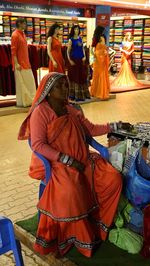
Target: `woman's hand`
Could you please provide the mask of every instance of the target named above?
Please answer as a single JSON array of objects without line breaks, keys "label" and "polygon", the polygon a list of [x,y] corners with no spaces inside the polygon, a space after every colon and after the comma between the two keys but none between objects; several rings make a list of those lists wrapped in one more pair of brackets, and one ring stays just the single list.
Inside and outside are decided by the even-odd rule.
[{"label": "woman's hand", "polygon": [[71,167],[73,167],[78,171],[82,173],[84,171],[85,167],[86,166],[82,163],[76,160],[73,160],[73,164],[72,162]]},{"label": "woman's hand", "polygon": [[134,127],[133,125],[127,122],[121,122],[121,129],[123,129],[127,131],[132,131]]},{"label": "woman's hand", "polygon": [[15,69],[20,71],[21,69],[21,68],[20,64],[16,63],[15,65]]},{"label": "woman's hand", "polygon": [[86,57],[84,56],[82,59],[83,63],[84,62],[86,61]]},{"label": "woman's hand", "polygon": [[124,122],[120,121],[118,122],[110,123],[111,130],[114,131],[123,130],[121,129],[131,132],[134,128],[134,126],[127,122]]},{"label": "woman's hand", "polygon": [[53,64],[54,68],[57,68],[58,65],[55,60],[54,62],[53,60]]},{"label": "woman's hand", "polygon": [[76,65],[75,64],[73,60],[69,60],[69,61],[71,65],[72,66]]}]

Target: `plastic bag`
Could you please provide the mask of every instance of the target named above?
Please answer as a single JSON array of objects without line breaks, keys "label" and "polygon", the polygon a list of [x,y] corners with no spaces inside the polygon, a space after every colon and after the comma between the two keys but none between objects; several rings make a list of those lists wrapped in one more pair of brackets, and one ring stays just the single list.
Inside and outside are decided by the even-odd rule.
[{"label": "plastic bag", "polygon": [[141,155],[140,153],[136,162],[137,166],[137,170],[138,174],[139,174],[145,178],[146,179],[150,180],[150,165],[146,163],[145,159],[141,156]]},{"label": "plastic bag", "polygon": [[136,254],[140,252],[142,248],[143,244],[143,237],[133,232],[128,229],[124,228],[119,228],[115,229],[112,229],[109,234],[109,241],[118,247],[124,250],[128,251],[128,253]]},{"label": "plastic bag", "polygon": [[135,208],[129,203],[127,199],[126,200],[122,194],[121,196],[118,207],[118,212],[115,219],[115,223],[116,227],[123,228],[121,227],[126,227],[130,229],[132,231],[136,233],[143,234],[143,213],[140,209],[136,208]]},{"label": "plastic bag", "polygon": [[119,171],[121,172],[122,170],[125,157],[127,143],[126,139],[125,141],[122,141],[116,145],[109,148],[109,161],[112,165],[114,167]]},{"label": "plastic bag", "polygon": [[141,208],[145,207],[149,202],[150,204],[150,180],[148,180],[141,176],[137,171],[137,163],[138,157],[141,147],[140,148],[132,147],[131,154],[130,153],[125,162],[123,170],[123,173],[125,177],[125,194],[126,196],[131,202],[134,206]]}]

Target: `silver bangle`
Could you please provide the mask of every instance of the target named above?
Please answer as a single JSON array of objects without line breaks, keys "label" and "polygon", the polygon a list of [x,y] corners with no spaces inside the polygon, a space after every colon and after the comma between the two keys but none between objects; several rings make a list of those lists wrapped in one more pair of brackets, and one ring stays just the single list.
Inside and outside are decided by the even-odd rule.
[{"label": "silver bangle", "polygon": [[68,161],[70,157],[68,156],[70,155],[62,154],[60,158],[60,162],[64,163],[62,164],[67,164]]},{"label": "silver bangle", "polygon": [[70,157],[67,163],[67,166],[71,166],[74,160],[74,158]]}]

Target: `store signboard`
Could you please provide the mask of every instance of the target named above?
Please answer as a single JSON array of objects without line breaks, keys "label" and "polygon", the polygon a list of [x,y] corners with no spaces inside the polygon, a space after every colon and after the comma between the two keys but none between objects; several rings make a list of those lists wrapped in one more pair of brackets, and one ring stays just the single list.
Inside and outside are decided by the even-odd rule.
[{"label": "store signboard", "polygon": [[110,14],[97,14],[96,19],[96,24],[100,26],[106,27],[109,26],[110,22]]},{"label": "store signboard", "polygon": [[50,15],[63,16],[80,17],[84,17],[84,9],[80,8],[76,8],[62,7],[58,6],[60,7],[45,5],[34,5],[21,3],[9,2],[0,1],[0,11],[7,12],[13,12],[28,13]]}]

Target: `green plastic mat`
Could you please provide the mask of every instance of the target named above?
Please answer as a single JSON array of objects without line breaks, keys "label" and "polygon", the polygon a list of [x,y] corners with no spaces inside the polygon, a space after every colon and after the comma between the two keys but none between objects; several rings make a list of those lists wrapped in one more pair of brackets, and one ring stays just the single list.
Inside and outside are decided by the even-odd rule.
[{"label": "green plastic mat", "polygon": [[[79,266],[150,266],[150,260],[145,259],[140,255],[133,255],[126,252],[120,249],[113,245],[108,241],[102,243],[100,247],[97,249],[92,258],[86,258],[78,252],[76,248],[72,248],[67,254],[66,257],[77,264]],[[37,229],[38,219],[38,215],[33,216],[33,217],[26,220],[20,221],[16,223],[19,226],[28,232],[35,236],[36,231]]]}]

